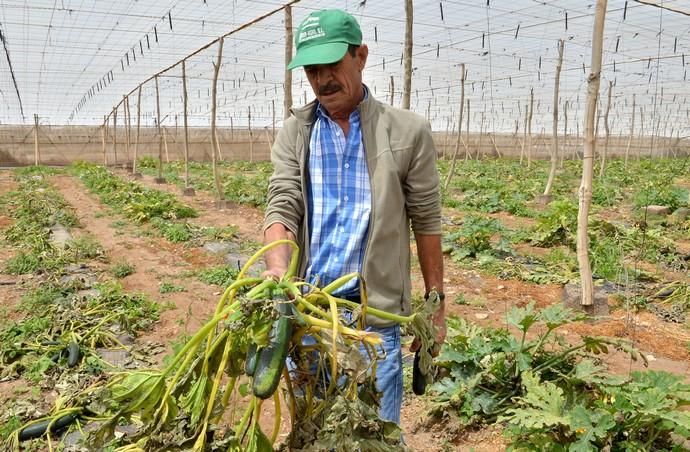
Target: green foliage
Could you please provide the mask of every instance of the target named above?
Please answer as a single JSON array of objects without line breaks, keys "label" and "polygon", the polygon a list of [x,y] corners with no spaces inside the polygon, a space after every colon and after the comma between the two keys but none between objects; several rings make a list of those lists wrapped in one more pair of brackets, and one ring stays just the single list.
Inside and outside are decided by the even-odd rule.
[{"label": "green foliage", "polygon": [[534,230],[533,243],[539,246],[544,246],[565,245],[574,249],[576,241],[578,206],[574,201],[567,199],[560,199],[552,202],[546,211],[538,216],[537,220],[537,224]]},{"label": "green foliage", "polygon": [[139,157],[137,161],[137,167],[140,169],[158,168],[158,160],[150,156],[146,156],[142,157]]},{"label": "green foliage", "polygon": [[186,288],[183,286],[168,282],[161,282],[159,285],[159,293],[163,294],[167,293],[182,292],[186,291]]},{"label": "green foliage", "polygon": [[124,262],[119,262],[114,264],[111,268],[111,272],[115,278],[121,279],[134,273],[136,268],[131,264],[123,261]]},{"label": "green foliage", "polygon": [[468,215],[463,219],[463,223],[458,229],[447,234],[443,238],[444,252],[449,253],[454,260],[459,261],[468,258],[475,258],[481,255],[493,255],[499,253],[507,253],[509,249],[506,240],[501,237],[495,245],[492,241],[493,237],[502,233],[504,229],[499,221],[495,219],[474,215]]},{"label": "green foliage", "polygon": [[657,205],[666,206],[673,210],[688,205],[689,193],[687,189],[671,185],[668,180],[659,179],[655,179],[647,182],[635,192],[633,200],[635,207],[644,209],[647,205]]},{"label": "green foliage", "polygon": [[81,162],[72,165],[72,169],[90,190],[98,194],[104,203],[119,210],[128,218],[139,223],[146,222],[156,218],[171,220],[189,218],[198,215],[192,208],[179,202],[174,195],[156,190],[146,188],[139,184],[131,181],[126,181],[116,176],[102,166]]},{"label": "green foliage", "polygon": [[169,241],[175,243],[186,242],[192,239],[194,235],[190,225],[185,222],[175,222],[169,221],[159,218],[153,218],[151,223],[162,235],[165,238]]},{"label": "green foliage", "polygon": [[233,283],[239,273],[238,269],[230,265],[223,265],[221,266],[206,268],[198,271],[197,276],[203,283],[225,287],[226,287]]},{"label": "green foliage", "polygon": [[612,451],[647,450],[679,450],[678,438],[686,439],[690,437],[690,414],[680,408],[690,403],[690,385],[685,384],[682,376],[656,371],[632,372],[629,380],[622,382],[617,379],[580,371],[578,376],[584,385],[584,390],[567,392],[556,384],[542,380],[538,374],[527,371],[522,376],[524,395],[515,399],[516,406],[508,410],[500,420],[509,422],[505,433],[514,441],[510,450],[558,450],[583,451],[608,449]]}]

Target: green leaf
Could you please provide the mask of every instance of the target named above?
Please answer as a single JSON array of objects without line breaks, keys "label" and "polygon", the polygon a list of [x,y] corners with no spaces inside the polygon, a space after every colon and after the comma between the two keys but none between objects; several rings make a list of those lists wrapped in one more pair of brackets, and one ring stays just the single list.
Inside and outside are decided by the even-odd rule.
[{"label": "green leaf", "polygon": [[535,303],[532,301],[524,308],[520,308],[513,305],[506,316],[507,323],[519,329],[520,331],[525,332],[537,321],[537,315],[534,310]]}]

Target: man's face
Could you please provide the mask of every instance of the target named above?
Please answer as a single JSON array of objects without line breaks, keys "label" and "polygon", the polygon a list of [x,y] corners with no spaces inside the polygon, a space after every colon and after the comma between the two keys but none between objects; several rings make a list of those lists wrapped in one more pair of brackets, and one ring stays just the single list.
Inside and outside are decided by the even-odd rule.
[{"label": "man's face", "polygon": [[368,49],[365,44],[357,48],[353,57],[348,50],[343,58],[338,62],[330,64],[305,66],[305,73],[318,100],[333,119],[346,119],[363,98],[362,73],[368,54]]}]

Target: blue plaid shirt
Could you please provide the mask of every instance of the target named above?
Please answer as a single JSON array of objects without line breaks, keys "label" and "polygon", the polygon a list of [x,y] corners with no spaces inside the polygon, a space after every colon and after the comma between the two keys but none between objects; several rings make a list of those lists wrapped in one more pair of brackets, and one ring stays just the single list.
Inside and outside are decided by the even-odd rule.
[{"label": "blue plaid shirt", "polygon": [[[359,110],[352,112],[349,118],[349,134],[345,136],[340,126],[329,117],[320,104],[316,112],[316,119],[310,139],[309,172],[309,201],[310,253],[306,276],[308,282],[323,287],[339,277],[352,272],[361,272],[371,209],[370,181],[362,139]],[[352,280],[333,294],[343,297],[359,295],[359,280]]]}]

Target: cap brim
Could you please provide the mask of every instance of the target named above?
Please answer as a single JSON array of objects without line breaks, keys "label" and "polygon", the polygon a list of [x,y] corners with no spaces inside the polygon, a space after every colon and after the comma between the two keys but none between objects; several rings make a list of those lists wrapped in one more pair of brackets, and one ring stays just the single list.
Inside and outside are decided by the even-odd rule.
[{"label": "cap brim", "polygon": [[344,42],[337,42],[333,43],[326,43],[303,48],[299,51],[288,65],[286,69],[291,70],[295,68],[304,66],[335,63],[342,59],[347,51],[349,44]]}]

